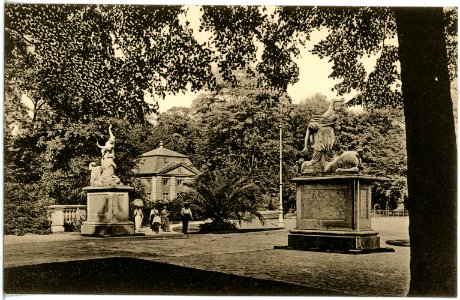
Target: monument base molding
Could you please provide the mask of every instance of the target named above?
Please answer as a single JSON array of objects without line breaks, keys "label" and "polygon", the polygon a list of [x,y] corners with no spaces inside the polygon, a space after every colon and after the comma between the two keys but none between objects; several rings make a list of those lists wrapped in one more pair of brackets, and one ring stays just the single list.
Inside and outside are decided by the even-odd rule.
[{"label": "monument base molding", "polygon": [[377,231],[363,231],[359,232],[341,231],[329,231],[307,230],[294,230],[296,229],[290,231],[288,238],[288,244],[291,248],[307,250],[338,251],[338,252],[375,250],[380,248],[380,238]]},{"label": "monument base molding", "polygon": [[101,223],[93,224],[88,224],[86,221],[81,227],[81,235],[104,236],[111,236],[130,235],[134,235],[134,226],[132,222],[116,224],[105,224]]}]

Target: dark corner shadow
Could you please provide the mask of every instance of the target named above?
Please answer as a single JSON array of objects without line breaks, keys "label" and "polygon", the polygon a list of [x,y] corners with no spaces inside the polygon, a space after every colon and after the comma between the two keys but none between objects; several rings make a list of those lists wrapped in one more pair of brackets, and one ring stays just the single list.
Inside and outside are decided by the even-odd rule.
[{"label": "dark corner shadow", "polygon": [[346,296],[335,291],[317,289],[275,281],[257,279],[241,276],[201,270],[145,260],[130,258],[110,258],[52,263],[8,268],[4,268],[4,294],[99,294],[122,295],[218,295],[222,296],[263,295],[274,296],[278,295],[293,296]]}]

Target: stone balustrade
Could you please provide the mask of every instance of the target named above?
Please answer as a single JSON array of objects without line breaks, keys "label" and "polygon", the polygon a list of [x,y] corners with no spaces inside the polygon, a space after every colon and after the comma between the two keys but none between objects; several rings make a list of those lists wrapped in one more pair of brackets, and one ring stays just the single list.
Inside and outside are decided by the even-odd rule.
[{"label": "stone balustrade", "polygon": [[408,210],[390,210],[386,209],[388,210],[372,210],[372,217],[408,217]]},{"label": "stone balustrade", "polygon": [[86,220],[86,205],[52,205],[48,207],[50,214],[50,218],[52,223],[51,226],[51,233],[61,232],[65,232],[64,225],[65,223],[72,224],[79,224]]}]

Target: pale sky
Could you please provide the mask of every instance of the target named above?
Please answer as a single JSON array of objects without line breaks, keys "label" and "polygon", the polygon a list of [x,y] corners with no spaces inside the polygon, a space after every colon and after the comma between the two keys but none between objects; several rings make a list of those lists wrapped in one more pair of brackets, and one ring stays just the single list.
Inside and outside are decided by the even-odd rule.
[{"label": "pale sky", "polygon": [[[327,77],[332,72],[331,65],[326,59],[321,60],[307,51],[303,51],[302,57],[296,60],[296,62],[299,68],[299,80],[296,84],[288,86],[287,92],[294,103],[297,103],[304,99],[312,96],[317,93],[325,95],[329,100],[338,96],[331,90],[334,84],[340,82]],[[189,92],[185,94],[180,93],[176,95],[168,96],[164,99],[158,100],[160,112],[163,112],[175,106],[181,106],[190,107],[192,101],[199,93],[195,93]],[[351,99],[355,94],[343,96],[347,100]]]},{"label": "pale sky", "polygon": [[[293,103],[297,103],[318,93],[325,95],[329,100],[337,97],[336,93],[331,90],[336,83],[340,82],[340,80],[334,80],[328,77],[332,71],[332,64],[325,59],[320,59],[316,56],[305,50],[301,51],[302,57],[295,60],[299,68],[299,79],[296,84],[288,86],[287,92]],[[159,109],[161,113],[175,106],[179,106],[190,107],[193,99],[199,94],[197,93],[188,92],[184,94],[182,93],[175,95],[168,96],[164,99],[159,99]],[[368,72],[374,65],[376,60],[369,59],[365,65]],[[345,100],[349,100],[357,94],[355,93],[351,93],[343,96]]]},{"label": "pale sky", "polygon": [[[300,57],[294,60],[299,68],[299,79],[296,84],[288,86],[287,93],[295,104],[318,93],[325,95],[329,100],[337,97],[336,93],[332,91],[333,85],[339,83],[341,80],[334,80],[328,76],[332,73],[332,63],[329,63],[327,59],[321,59],[317,56],[309,52],[314,45],[326,37],[327,32],[323,30],[311,33],[310,38],[310,44],[300,51]],[[160,112],[164,112],[175,106],[179,106],[190,107],[193,99],[200,93],[187,92],[169,96],[164,99],[159,99],[158,102]],[[190,27],[194,32],[196,39],[201,43],[206,42],[211,34],[204,32],[199,32],[199,21],[200,13],[197,6],[189,6],[189,12],[183,18],[183,25],[186,19],[190,21]],[[374,67],[376,56],[368,58],[366,56],[362,61],[368,74]],[[343,96],[345,100],[349,100],[356,95],[356,91]]]}]

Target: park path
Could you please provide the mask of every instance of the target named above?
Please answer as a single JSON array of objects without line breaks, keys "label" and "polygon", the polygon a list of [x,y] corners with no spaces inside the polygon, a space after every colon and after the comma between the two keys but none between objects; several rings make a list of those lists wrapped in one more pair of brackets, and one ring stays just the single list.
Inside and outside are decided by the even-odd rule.
[{"label": "park path", "polygon": [[[393,246],[395,252],[364,254],[360,255],[275,249],[274,246],[287,246],[288,229],[293,228],[295,220],[287,219],[285,229],[253,232],[224,234],[191,234],[188,239],[181,236],[167,237],[156,236],[103,238],[83,237],[77,234],[59,234],[44,236],[4,237],[4,267],[9,267],[39,264],[43,263],[113,257],[128,257],[161,262],[203,270],[208,270],[263,279],[267,279],[361,296],[405,296],[408,290],[409,280],[409,262],[410,248]],[[385,241],[391,239],[407,239],[408,218],[373,218],[373,228],[381,233],[381,247],[387,247]]]}]

